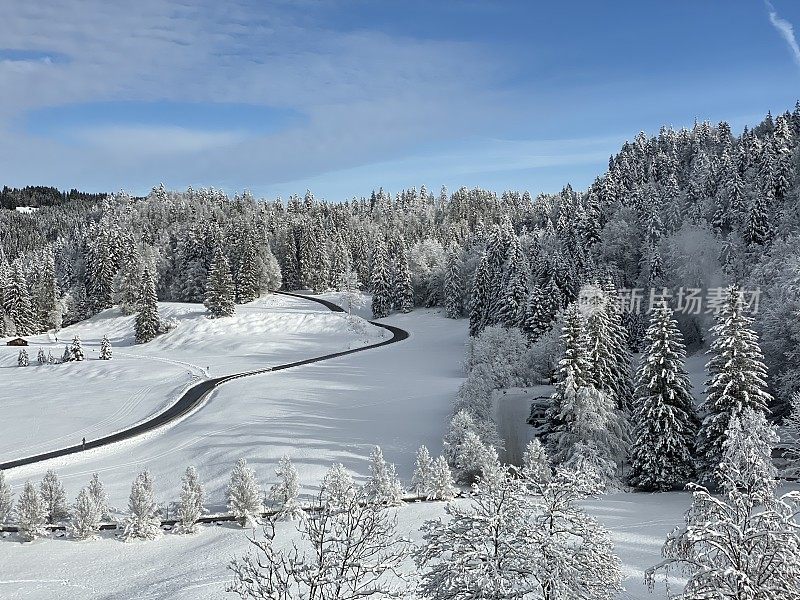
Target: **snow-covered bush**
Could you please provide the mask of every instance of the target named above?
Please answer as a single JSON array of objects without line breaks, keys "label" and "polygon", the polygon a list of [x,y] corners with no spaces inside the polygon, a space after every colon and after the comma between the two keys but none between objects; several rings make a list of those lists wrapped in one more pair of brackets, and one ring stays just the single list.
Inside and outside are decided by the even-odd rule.
[{"label": "snow-covered bush", "polygon": [[451,502],[445,509],[449,518],[426,521],[422,528],[424,543],[416,550],[415,559],[422,572],[417,594],[424,598],[437,599],[470,600],[478,598],[507,599],[536,598],[573,598],[612,599],[618,590],[621,577],[619,560],[614,554],[609,533],[575,504],[591,492],[580,473],[560,469],[551,482],[537,482],[536,495],[531,494],[528,487],[531,483],[508,470],[498,468],[494,477],[475,483],[470,506]]},{"label": "snow-covered bush", "polygon": [[155,539],[161,535],[160,522],[160,511],[154,499],[152,479],[148,471],[144,471],[138,475],[132,484],[128,507],[129,513],[124,522],[124,528],[123,539],[128,540],[138,539],[149,540]]},{"label": "snow-covered bush", "polygon": [[242,527],[253,525],[264,510],[262,499],[262,492],[256,478],[254,471],[248,467],[245,459],[241,458],[237,462],[231,474],[228,490],[228,507]]},{"label": "snow-covered bush", "polygon": [[444,289],[446,258],[444,247],[436,239],[424,239],[413,245],[410,252],[409,263],[414,297],[420,305],[429,307],[442,305],[444,296]]},{"label": "snow-covered bush", "polygon": [[408,554],[408,543],[397,536],[396,518],[385,505],[369,502],[359,493],[342,498],[343,503],[331,504],[320,497],[321,510],[298,522],[301,541],[281,550],[274,545],[276,517],[265,524],[263,539],[251,539],[253,551],[229,564],[233,574],[233,582],[227,590],[249,600],[311,598],[345,600],[360,600],[408,597],[403,572],[399,568]]},{"label": "snow-covered bush", "polygon": [[193,466],[188,466],[182,480],[182,484],[180,500],[180,505],[178,511],[178,518],[180,522],[180,530],[184,533],[194,533],[196,530],[196,524],[203,512],[204,490],[196,470]]},{"label": "snow-covered bush", "polygon": [[320,497],[322,504],[346,505],[356,492],[355,484],[352,476],[340,462],[330,467],[323,478]]},{"label": "snow-covered bush", "polygon": [[473,483],[477,477],[484,473],[485,469],[495,461],[497,454],[493,446],[485,444],[481,438],[480,429],[468,412],[460,411],[452,419],[448,431],[443,440],[445,459],[453,470],[454,477],[458,483],[467,484]]},{"label": "snow-covered bush", "polygon": [[469,340],[465,362],[465,367],[468,374],[477,369],[483,367],[481,375],[489,378],[494,388],[504,388],[524,385],[529,380],[529,371],[522,359],[527,351],[527,340],[524,334],[517,328],[506,328],[499,326],[489,326],[484,329],[476,336]]},{"label": "snow-covered bush", "polygon": [[279,461],[276,471],[279,481],[271,487],[269,496],[278,511],[278,518],[286,520],[292,520],[303,518],[305,514],[299,502],[299,496],[300,488],[297,471],[287,456],[283,456]]}]

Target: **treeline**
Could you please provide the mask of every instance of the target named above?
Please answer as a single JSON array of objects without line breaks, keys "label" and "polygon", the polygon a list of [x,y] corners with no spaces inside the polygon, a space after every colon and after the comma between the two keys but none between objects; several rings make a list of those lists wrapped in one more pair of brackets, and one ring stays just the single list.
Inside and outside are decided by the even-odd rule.
[{"label": "treeline", "polygon": [[107,197],[107,193],[91,193],[81,192],[74,188],[68,191],[61,191],[53,187],[41,186],[26,186],[22,188],[14,188],[3,186],[0,196],[0,208],[15,210],[18,207],[30,207],[39,208],[49,206],[55,206],[71,202],[80,201],[91,203],[97,203]]}]

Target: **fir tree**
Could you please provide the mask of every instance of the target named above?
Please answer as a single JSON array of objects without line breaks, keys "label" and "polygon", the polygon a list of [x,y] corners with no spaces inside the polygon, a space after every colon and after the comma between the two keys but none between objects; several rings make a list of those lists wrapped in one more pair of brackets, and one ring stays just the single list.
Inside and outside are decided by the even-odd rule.
[{"label": "fir tree", "polygon": [[11,489],[5,478],[4,472],[0,470],[0,525],[6,522],[11,514],[13,506],[13,502]]},{"label": "fir tree", "polygon": [[444,456],[439,456],[432,464],[429,483],[426,490],[426,495],[429,500],[452,500],[456,495],[457,491],[454,485],[454,479],[447,461]]},{"label": "fir tree", "polygon": [[88,494],[97,507],[100,520],[109,518],[109,512],[107,495],[97,473],[93,473],[87,488]]},{"label": "fir tree", "polygon": [[420,496],[426,494],[431,481],[433,461],[426,446],[422,445],[418,450],[416,455],[415,468],[412,479],[412,489],[414,493]]},{"label": "fir tree", "polygon": [[158,311],[157,299],[155,283],[149,269],[145,268],[142,278],[138,306],[138,312],[135,321],[135,339],[137,344],[146,343],[155,338],[160,328],[160,319]]},{"label": "fir tree", "polygon": [[11,272],[7,279],[2,299],[3,308],[14,329],[13,333],[20,336],[33,334],[37,329],[35,318],[27,282],[23,269],[16,260],[11,268]]},{"label": "fir tree", "polygon": [[100,360],[111,360],[112,356],[112,347],[110,341],[105,334],[101,340],[100,349]]},{"label": "fir tree", "polygon": [[477,268],[475,272],[474,280],[470,297],[469,328],[470,336],[476,336],[487,324],[491,290],[491,284],[488,257],[486,253],[484,252],[481,257]]},{"label": "fir tree", "polygon": [[26,349],[22,348],[18,355],[18,366],[25,367],[29,366],[29,357]]},{"label": "fir tree", "polygon": [[69,346],[65,344],[65,349],[60,362],[65,363],[70,362],[73,360],[73,356]]},{"label": "fir tree", "polygon": [[47,363],[47,358],[46,356],[43,348],[39,348],[37,355],[37,364],[42,365]]},{"label": "fir tree", "polygon": [[631,420],[633,424],[630,482],[637,488],[650,491],[675,489],[687,483],[693,474],[693,451],[698,422],[694,411],[690,380],[684,366],[686,353],[682,338],[671,309],[662,304],[653,311],[645,339],[645,347],[637,375],[633,415]]},{"label": "fir tree", "polygon": [[46,530],[45,525],[47,517],[47,512],[46,508],[34,486],[31,482],[26,482],[17,504],[16,511],[16,521],[20,532],[24,539],[32,541],[46,534]]},{"label": "fir tree", "polygon": [[385,243],[381,238],[376,243],[373,259],[371,284],[372,294],[372,312],[374,318],[382,318],[388,316],[391,304],[391,294],[388,269],[388,260]]},{"label": "fir tree", "polygon": [[236,464],[231,474],[228,490],[228,505],[229,509],[242,527],[253,524],[263,510],[262,493],[252,469],[247,466],[246,460],[242,457]]},{"label": "fir tree", "polygon": [[458,246],[453,243],[448,251],[445,275],[445,287],[444,291],[445,299],[445,311],[447,318],[456,319],[462,317],[464,306],[463,308],[464,285],[462,268],[462,263]]},{"label": "fir tree", "polygon": [[498,321],[507,327],[516,327],[521,325],[524,319],[524,314],[529,293],[527,285],[528,274],[525,269],[525,262],[521,247],[516,235],[512,240],[508,253],[508,258],[506,262],[502,295],[499,301],[498,310]]},{"label": "fir tree", "polygon": [[66,502],[66,495],[62,484],[53,470],[48,470],[45,475],[40,485],[40,492],[48,523],[55,523],[69,515],[69,513]]},{"label": "fir tree", "polygon": [[79,493],[73,510],[70,529],[73,537],[80,539],[86,539],[94,536],[99,531],[101,516],[97,505],[91,497],[87,489],[83,488]]},{"label": "fir tree", "polygon": [[234,286],[227,259],[218,246],[215,251],[207,281],[204,303],[211,318],[216,318],[234,315],[235,310],[234,301]]},{"label": "fir tree", "polygon": [[128,540],[137,539],[150,540],[155,539],[161,535],[160,522],[160,512],[153,495],[152,478],[147,470],[138,475],[132,484],[128,507],[129,513],[124,522],[124,528],[123,539]]},{"label": "fir tree", "polygon": [[371,475],[365,487],[365,493],[370,501],[377,504],[394,505],[399,505],[402,500],[403,490],[400,482],[396,475],[395,466],[392,464],[387,464],[384,458],[380,447],[376,446],[373,451],[370,458],[370,467]]},{"label": "fir tree", "polygon": [[304,513],[299,501],[299,497],[300,487],[298,479],[298,474],[296,469],[287,456],[283,456],[279,461],[276,471],[279,481],[270,488],[270,498],[278,509],[278,517],[287,520],[293,520],[304,517]]},{"label": "fir tree", "polygon": [[740,291],[736,286],[729,288],[727,299],[711,331],[714,337],[709,352],[712,356],[706,367],[710,376],[707,382],[706,397],[701,407],[703,418],[698,434],[697,449],[700,457],[701,475],[704,481],[713,482],[715,471],[722,459],[726,435],[732,417],[740,416],[746,407],[764,412],[772,398],[766,391],[766,369],[756,333],[750,327],[754,319],[745,315]]},{"label": "fir tree", "polygon": [[180,530],[184,533],[194,533],[196,530],[196,525],[203,512],[204,490],[196,470],[193,466],[188,466],[181,482],[181,492],[178,516],[180,523]]},{"label": "fir tree", "polygon": [[85,357],[82,348],[82,343],[78,334],[74,335],[70,348],[71,355],[73,361],[83,361]]},{"label": "fir tree", "polygon": [[260,292],[257,264],[256,252],[254,246],[255,242],[250,234],[244,237],[242,252],[240,257],[236,277],[235,287],[236,291],[236,301],[241,304],[251,302],[259,296]]}]

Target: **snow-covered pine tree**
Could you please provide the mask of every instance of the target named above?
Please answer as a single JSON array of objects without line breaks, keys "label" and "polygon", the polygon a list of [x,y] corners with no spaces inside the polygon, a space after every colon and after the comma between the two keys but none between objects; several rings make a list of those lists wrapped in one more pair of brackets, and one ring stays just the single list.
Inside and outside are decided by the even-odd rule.
[{"label": "snow-covered pine tree", "polygon": [[3,308],[8,318],[13,325],[13,333],[20,336],[33,334],[38,329],[27,283],[23,268],[19,261],[15,261],[11,268],[2,297]]},{"label": "snow-covered pine tree", "polygon": [[151,540],[161,536],[160,521],[160,511],[154,499],[152,483],[152,479],[148,471],[144,471],[137,476],[132,485],[128,505],[129,513],[124,522],[123,539],[127,541],[135,539]]},{"label": "snow-covered pine tree", "polygon": [[425,493],[428,499],[433,500],[450,500],[454,498],[457,492],[451,470],[444,456],[439,456],[433,462],[431,470],[430,479]]},{"label": "snow-covered pine tree", "polygon": [[275,471],[279,481],[270,488],[269,497],[278,511],[277,515],[280,519],[287,520],[294,520],[303,518],[305,514],[300,504],[299,499],[300,485],[298,479],[298,473],[288,456],[282,456]]},{"label": "snow-covered pine tree", "polygon": [[404,313],[408,313],[412,311],[414,307],[414,302],[413,289],[408,254],[408,249],[402,241],[397,258],[394,270],[396,278],[394,289],[396,296],[395,304],[398,310]]},{"label": "snow-covered pine tree", "polygon": [[101,340],[100,349],[100,360],[112,360],[112,348],[111,343],[106,334]]},{"label": "snow-covered pine tree", "polygon": [[327,503],[339,506],[346,506],[356,494],[355,484],[352,476],[340,462],[331,466],[326,473],[323,479],[321,489],[321,499],[323,503]]},{"label": "snow-covered pine tree", "polygon": [[79,493],[76,500],[72,514],[70,528],[71,535],[77,539],[87,539],[93,537],[99,530],[101,519],[101,515],[97,505],[86,488],[83,488]]},{"label": "snow-covered pine tree", "polygon": [[699,421],[694,410],[691,386],[685,367],[686,352],[682,336],[670,308],[663,304],[653,311],[645,339],[645,347],[637,374],[634,407],[631,421],[633,425],[630,482],[637,488],[650,491],[675,489],[687,483],[694,472],[693,451]]},{"label": "snow-covered pine tree", "polygon": [[544,288],[534,287],[530,293],[527,301],[523,318],[522,328],[530,341],[534,342],[551,329],[561,306],[562,295],[552,276]]},{"label": "snow-covered pine tree", "polygon": [[26,482],[16,506],[16,522],[19,528],[20,533],[25,540],[32,541],[46,534],[46,530],[45,526],[47,518],[47,510],[36,489],[31,482]]},{"label": "snow-covered pine tree", "polygon": [[204,301],[208,314],[212,318],[219,318],[233,315],[235,311],[234,299],[235,295],[235,289],[229,266],[228,260],[219,246],[215,250],[208,276]]},{"label": "snow-covered pine tree", "polygon": [[69,346],[65,344],[65,349],[60,362],[64,363],[71,362],[73,359],[72,353]]},{"label": "snow-covered pine tree", "polygon": [[712,356],[706,367],[710,377],[706,384],[706,397],[701,407],[702,421],[698,434],[697,443],[701,481],[713,485],[714,474],[722,459],[725,441],[731,418],[741,414],[746,407],[764,412],[772,398],[766,390],[766,369],[756,333],[751,327],[753,319],[745,315],[741,292],[737,286],[728,288],[727,298],[717,318],[717,324],[710,329],[714,337],[709,352]]},{"label": "snow-covered pine tree", "polygon": [[456,319],[461,317],[464,309],[463,305],[464,293],[463,267],[460,250],[456,243],[452,243],[448,251],[445,274],[445,286],[444,290],[445,300],[445,311],[447,318]]},{"label": "snow-covered pine tree", "polygon": [[178,511],[178,518],[180,522],[180,531],[183,533],[195,533],[198,519],[202,516],[204,497],[204,490],[195,467],[188,466],[181,481],[181,485],[180,505]]},{"label": "snow-covered pine tree", "polygon": [[469,331],[471,336],[476,336],[487,324],[491,290],[491,284],[488,257],[485,251],[481,257],[474,275],[474,279],[470,296],[469,317]]},{"label": "snow-covered pine tree", "polygon": [[0,470],[0,525],[6,522],[11,514],[13,506],[12,494],[10,486],[6,480],[4,472]]},{"label": "snow-covered pine tree", "polygon": [[524,478],[537,484],[550,482],[552,475],[552,466],[548,455],[545,448],[537,437],[527,443],[523,458],[523,464],[521,473]]},{"label": "snow-covered pine tree", "polygon": [[22,348],[18,355],[18,367],[25,367],[29,366],[29,356],[26,349]]},{"label": "snow-covered pine tree", "polygon": [[47,363],[47,358],[43,348],[39,348],[37,355],[37,364],[42,365]]},{"label": "snow-covered pine tree", "polygon": [[78,334],[74,335],[70,348],[72,356],[72,361],[83,361],[85,357],[82,348],[82,343]]},{"label": "snow-covered pine tree", "polygon": [[730,600],[745,598],[779,600],[800,598],[800,525],[796,516],[800,513],[800,495],[796,492],[790,492],[780,497],[775,496],[775,470],[772,464],[772,449],[778,438],[774,427],[769,424],[762,410],[744,407],[741,413],[731,416],[717,475],[723,495],[713,495],[705,487],[692,485],[692,505],[686,514],[686,524],[669,534],[662,550],[663,561],[646,571],[646,581],[653,589],[657,572],[662,572],[666,575],[676,567],[686,575],[687,581],[680,597],[690,599],[715,598]]},{"label": "snow-covered pine tree", "polygon": [[403,495],[402,485],[397,477],[394,465],[386,462],[383,456],[380,446],[376,446],[373,450],[370,457],[370,476],[365,486],[365,493],[368,499],[373,503],[393,506],[401,503]]},{"label": "snow-covered pine tree", "polygon": [[372,261],[372,267],[371,288],[373,296],[372,299],[372,312],[374,318],[382,318],[389,315],[391,303],[391,293],[388,268],[388,257],[384,240],[379,238],[376,243]]},{"label": "snow-covered pine tree", "polygon": [[498,322],[507,327],[517,327],[522,324],[529,293],[527,282],[528,278],[525,258],[518,238],[513,236],[508,252],[508,258],[505,265],[504,272],[503,286],[501,292],[501,296],[498,301]]},{"label": "snow-covered pine tree", "polygon": [[66,495],[63,486],[54,470],[47,471],[40,485],[40,492],[48,523],[55,523],[69,515],[66,499]]},{"label": "snow-covered pine tree", "polygon": [[251,302],[257,298],[260,294],[256,251],[254,245],[255,243],[251,234],[244,236],[242,251],[236,273],[235,288],[235,292],[236,301],[240,304]]},{"label": "snow-covered pine tree", "polygon": [[96,505],[101,519],[107,519],[110,517],[109,512],[107,495],[97,473],[93,473],[87,488],[87,492],[92,500]]},{"label": "snow-covered pine tree", "polygon": [[412,489],[415,494],[419,496],[425,495],[430,485],[432,474],[433,461],[426,446],[422,445],[418,450],[416,456],[414,472],[412,478]]},{"label": "snow-covered pine tree", "polygon": [[248,467],[245,459],[241,458],[237,462],[231,474],[228,490],[228,508],[243,528],[254,524],[259,516],[264,510],[262,499],[262,492],[253,470]]},{"label": "snow-covered pine tree", "polygon": [[159,331],[160,327],[160,317],[158,311],[155,283],[149,268],[145,268],[143,272],[138,303],[138,311],[135,321],[135,337],[136,343],[146,343],[155,338]]},{"label": "snow-covered pine tree", "polygon": [[46,361],[47,364],[55,364],[56,360],[53,355],[51,350],[48,350]]}]

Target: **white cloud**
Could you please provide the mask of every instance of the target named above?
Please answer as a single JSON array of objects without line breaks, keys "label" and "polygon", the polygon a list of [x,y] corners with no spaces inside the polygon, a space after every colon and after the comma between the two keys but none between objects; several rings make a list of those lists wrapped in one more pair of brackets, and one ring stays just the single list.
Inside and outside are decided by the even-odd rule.
[{"label": "white cloud", "polygon": [[797,41],[792,24],[778,15],[774,7],[769,0],[765,0],[770,21],[773,26],[778,32],[790,48],[795,63],[800,67],[800,46]]},{"label": "white cloud", "polygon": [[129,155],[132,160],[140,160],[143,156],[158,155],[176,155],[196,153],[212,149],[219,149],[237,144],[248,137],[244,131],[203,131],[171,126],[155,126],[151,127],[135,126],[109,126],[83,129],[75,132],[75,136],[100,151],[124,154]]}]

